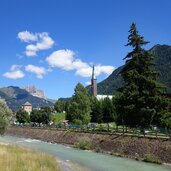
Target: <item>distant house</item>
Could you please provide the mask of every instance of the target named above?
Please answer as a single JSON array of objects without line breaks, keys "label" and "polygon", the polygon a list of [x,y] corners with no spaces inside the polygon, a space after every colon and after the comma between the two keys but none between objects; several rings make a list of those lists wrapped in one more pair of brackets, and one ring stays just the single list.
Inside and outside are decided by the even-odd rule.
[{"label": "distant house", "polygon": [[30,116],[31,111],[32,113],[33,108],[31,103],[27,102],[26,103],[22,105],[22,107]]}]

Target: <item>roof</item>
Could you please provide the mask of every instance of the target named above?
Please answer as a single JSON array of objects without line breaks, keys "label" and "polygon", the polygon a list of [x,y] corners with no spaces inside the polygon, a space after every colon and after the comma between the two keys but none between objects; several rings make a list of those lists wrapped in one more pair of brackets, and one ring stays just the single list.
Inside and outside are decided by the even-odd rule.
[{"label": "roof", "polygon": [[32,106],[32,104],[28,102],[27,101],[24,105],[23,103],[23,106]]}]

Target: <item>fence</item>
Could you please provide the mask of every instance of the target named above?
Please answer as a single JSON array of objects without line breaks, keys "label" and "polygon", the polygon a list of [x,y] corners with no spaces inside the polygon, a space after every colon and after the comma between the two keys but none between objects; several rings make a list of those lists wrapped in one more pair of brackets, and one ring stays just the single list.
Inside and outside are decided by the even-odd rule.
[{"label": "fence", "polygon": [[45,129],[45,128],[48,129],[68,131],[81,132],[93,133],[104,134],[115,134],[119,135],[144,137],[155,138],[171,138],[171,130],[167,128],[152,127],[144,129],[137,127],[138,128],[133,128],[127,127],[122,125],[118,126],[114,124],[99,124],[93,123],[95,124],[90,123],[92,124],[85,125],[69,124],[70,125],[59,124],[48,126],[50,125],[42,125],[40,128],[39,126],[33,127],[29,125],[22,125],[22,127],[27,127]]}]

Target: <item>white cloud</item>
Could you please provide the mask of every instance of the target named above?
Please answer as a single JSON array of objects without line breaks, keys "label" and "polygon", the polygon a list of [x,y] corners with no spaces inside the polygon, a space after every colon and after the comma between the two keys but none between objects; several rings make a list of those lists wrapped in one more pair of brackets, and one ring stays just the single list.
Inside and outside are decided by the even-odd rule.
[{"label": "white cloud", "polygon": [[26,67],[25,65],[25,69],[28,73],[29,72],[36,74],[36,77],[40,79],[44,78],[43,77],[47,72],[45,68],[44,67],[40,67],[33,65],[27,65]]},{"label": "white cloud", "polygon": [[18,35],[18,37],[21,41],[29,43],[27,42],[36,41],[38,40],[38,36],[35,34],[31,33],[28,31],[22,31],[24,32],[19,32]]},{"label": "white cloud", "polygon": [[95,66],[95,68],[96,76],[101,75],[99,74],[103,73],[107,75],[109,75],[114,71],[115,67],[111,66],[106,66],[99,65]]},{"label": "white cloud", "polygon": [[[80,59],[75,58],[75,54],[72,50],[66,49],[67,50],[62,49],[64,50],[59,50],[54,52],[46,58],[46,60],[51,67],[55,67],[60,68],[64,70],[75,70],[75,74],[80,76],[83,77],[91,77],[92,72],[92,68],[90,64],[84,62]],[[104,74],[108,75],[112,73],[115,68],[113,66],[109,66],[97,65],[96,68],[96,76],[97,76],[103,73]]]},{"label": "white cloud", "polygon": [[72,51],[67,49],[68,50],[60,50],[53,52],[50,56],[46,58],[46,60],[49,64],[52,67],[56,67],[61,68],[65,70],[70,70],[74,69],[73,66],[74,54],[76,54]]},{"label": "white cloud", "polygon": [[49,35],[47,32],[38,33],[34,33],[36,34],[26,31],[22,31],[24,32],[19,32],[18,34],[18,38],[23,42],[30,43],[26,46],[26,50],[25,52],[26,56],[36,56],[38,51],[42,50],[46,50],[52,48],[53,44],[54,46],[54,41]]},{"label": "white cloud", "polygon": [[17,79],[22,78],[24,77],[24,73],[20,70],[21,66],[17,65],[12,65],[9,72],[4,73],[3,76],[7,78],[13,79]]},{"label": "white cloud", "polygon": [[76,75],[83,77],[91,77],[92,73],[92,69],[89,65],[88,67],[82,68],[77,69],[76,71]]},{"label": "white cloud", "polygon": [[88,81],[84,83],[86,84],[84,85],[88,85],[87,86],[92,84],[90,83],[92,82]]}]

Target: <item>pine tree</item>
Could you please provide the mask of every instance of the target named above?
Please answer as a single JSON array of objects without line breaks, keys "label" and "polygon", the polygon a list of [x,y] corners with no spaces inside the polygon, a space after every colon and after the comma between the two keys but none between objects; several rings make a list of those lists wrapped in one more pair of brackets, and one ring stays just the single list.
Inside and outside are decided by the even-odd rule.
[{"label": "pine tree", "polygon": [[103,120],[103,112],[102,105],[102,101],[97,99],[96,97],[92,96],[91,99],[91,122],[103,123],[101,122],[103,122],[102,118]]},{"label": "pine tree", "polygon": [[153,58],[153,54],[149,51],[142,48],[142,46],[146,45],[148,42],[144,40],[143,36],[139,35],[135,24],[133,23],[129,31],[130,35],[128,37],[128,44],[125,46],[130,46],[133,48],[132,52],[129,52],[125,58],[126,62],[121,72],[121,75],[125,81],[125,85],[119,90],[120,94],[117,98],[117,104],[118,122],[132,127],[136,126],[140,126],[145,127],[151,124],[155,124],[160,125],[161,123],[162,117],[169,114],[168,109],[169,101],[163,94],[164,87],[161,83],[157,82],[158,72],[153,70],[154,65]]},{"label": "pine tree", "polygon": [[105,123],[114,122],[115,120],[115,108],[112,100],[107,97],[108,98],[104,98],[102,102],[103,112],[103,122]]},{"label": "pine tree", "polygon": [[57,100],[54,106],[54,108],[57,112],[61,113],[61,112],[65,111],[66,102],[59,100]]},{"label": "pine tree", "polygon": [[69,108],[67,112],[67,120],[68,118],[71,122],[79,124],[87,124],[89,123],[91,118],[90,115],[91,110],[90,105],[90,100],[87,94],[86,88],[83,88],[85,87],[81,84],[79,83],[76,85],[75,92],[69,105]]}]

